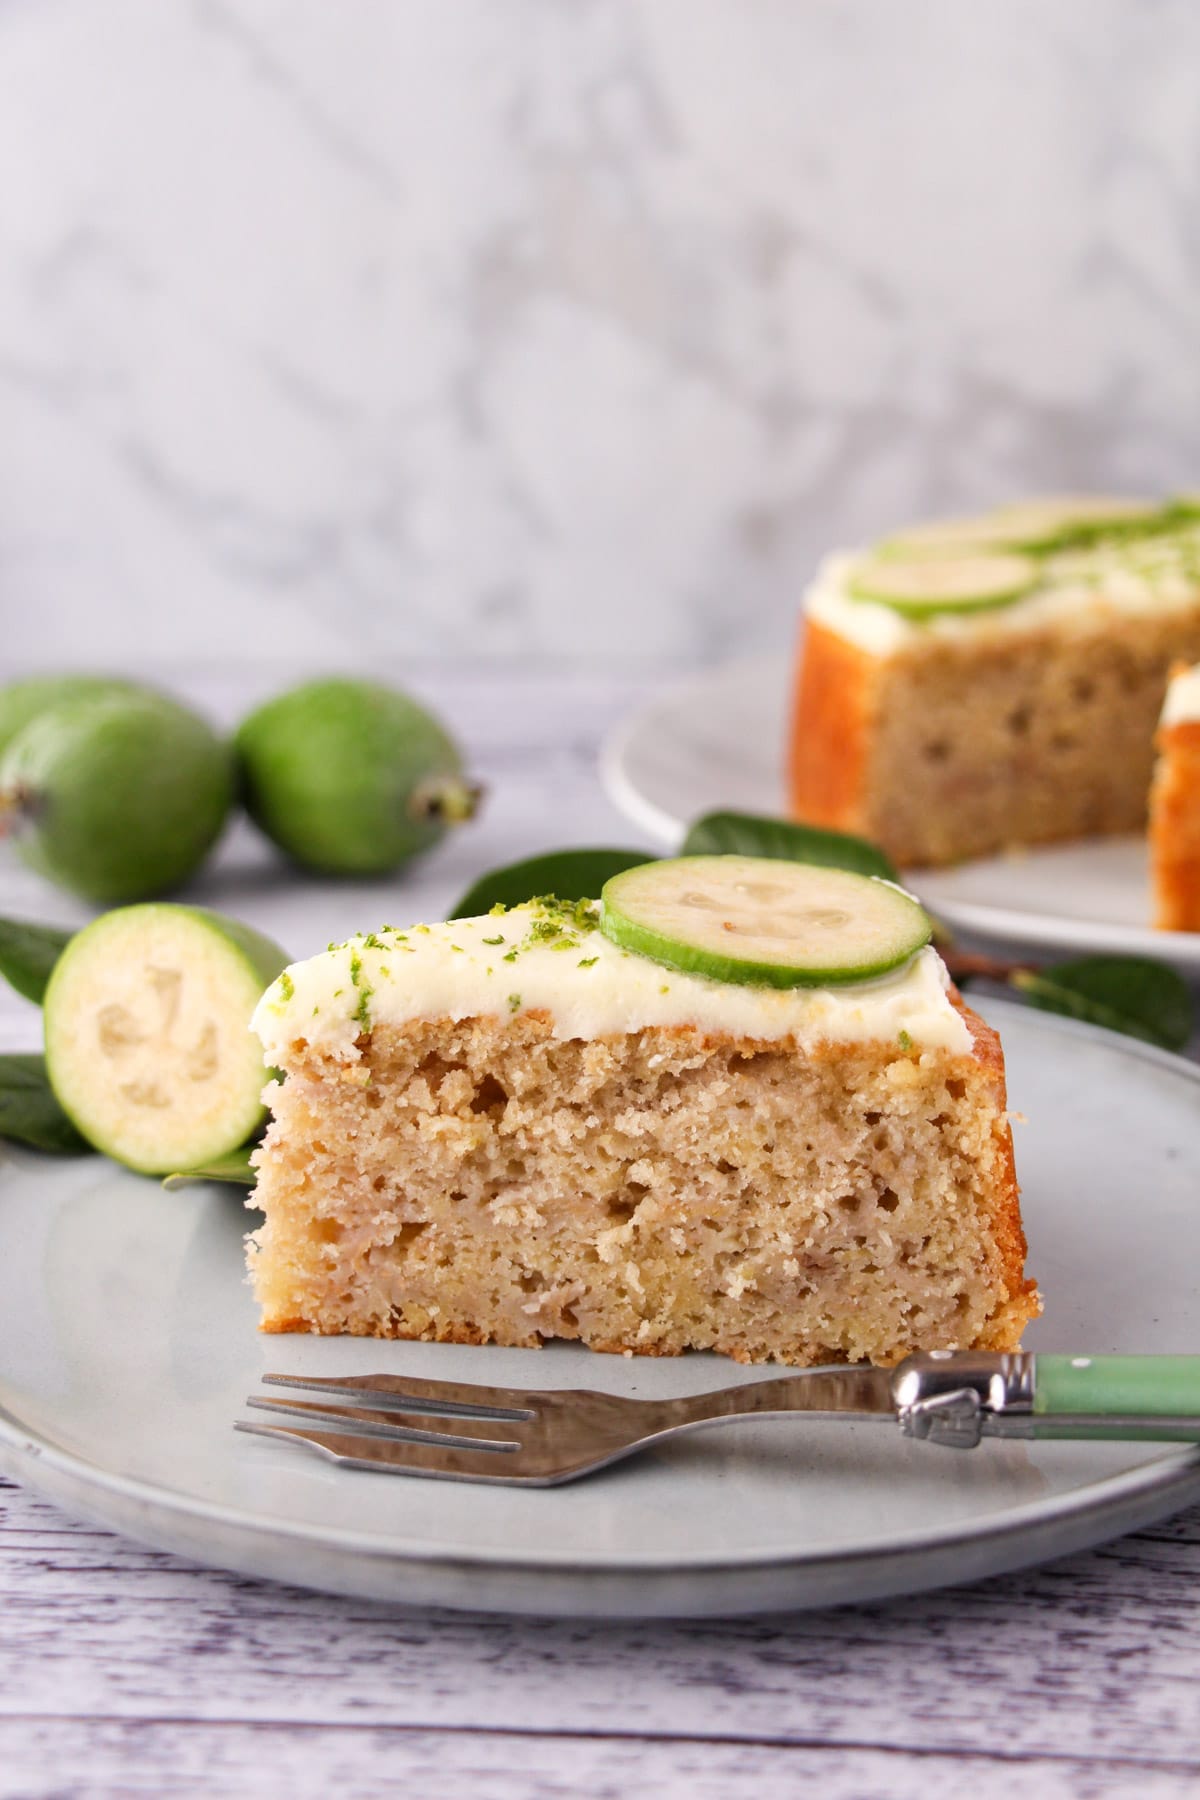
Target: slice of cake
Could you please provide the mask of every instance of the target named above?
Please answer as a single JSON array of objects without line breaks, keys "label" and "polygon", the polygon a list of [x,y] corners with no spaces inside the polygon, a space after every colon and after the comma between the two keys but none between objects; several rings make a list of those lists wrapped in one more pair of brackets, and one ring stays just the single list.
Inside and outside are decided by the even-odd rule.
[{"label": "slice of cake", "polygon": [[[290,968],[263,996],[253,1024],[283,1081],[267,1091],[273,1119],[257,1158],[262,1227],[250,1240],[250,1264],[264,1329],[527,1346],[562,1336],[601,1350],[659,1354],[711,1348],[743,1361],[897,1360],[916,1348],[1014,1348],[1039,1302],[1028,1279],[998,1037],[960,1002],[924,929],[873,913],[919,908],[887,883],[749,858],[697,858],[649,866],[684,873],[676,907],[619,914],[608,885],[603,906],[540,901],[479,918],[367,934]],[[839,946],[803,970],[780,965],[816,932]],[[679,919],[707,928],[707,945],[680,948]],[[699,864],[724,864],[716,890]]]},{"label": "slice of cake", "polygon": [[1191,667],[1180,664],[1173,672],[1163,707],[1157,739],[1158,754],[1151,791],[1150,814],[1150,862],[1156,926],[1165,930],[1200,931],[1200,663]]},{"label": "slice of cake", "polygon": [[1200,659],[1200,527],[1194,508],[1115,501],[1062,500],[1026,503],[974,519],[918,528],[863,554],[834,556],[822,568],[807,600],[789,751],[790,809],[801,820],[867,835],[903,866],[937,865],[1025,844],[1144,829],[1155,729],[1172,662]]}]

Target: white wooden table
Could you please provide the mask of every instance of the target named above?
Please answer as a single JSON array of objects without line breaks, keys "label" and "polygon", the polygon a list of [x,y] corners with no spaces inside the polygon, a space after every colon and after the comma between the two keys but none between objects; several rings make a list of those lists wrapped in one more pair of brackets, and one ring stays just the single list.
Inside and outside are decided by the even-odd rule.
[{"label": "white wooden table", "polygon": [[[819,1792],[828,1800],[856,1797],[1182,1795],[1200,1790],[1200,1510],[1070,1561],[977,1586],[833,1613],[676,1625],[593,1625],[398,1611],[251,1582],[114,1539],[0,1480],[0,1796],[183,1794],[508,1797],[686,1795],[703,1800]],[[376,890],[376,908],[435,917],[482,867],[560,842],[638,842],[606,804],[593,774],[598,738],[638,693],[629,683],[601,677],[509,680],[460,673],[419,683],[456,724],[493,792],[486,816],[396,889]],[[368,922],[357,891],[299,886],[282,904],[278,935],[299,953]],[[187,684],[220,717],[279,682],[279,672],[232,687],[216,675]],[[5,861],[0,871],[0,911],[45,909],[47,894]],[[9,997],[0,1003],[3,1048],[35,1045],[37,1014]],[[255,855],[243,838],[229,846],[226,877],[205,892],[235,909],[242,858]],[[82,915],[56,895],[53,914],[67,923]]]}]

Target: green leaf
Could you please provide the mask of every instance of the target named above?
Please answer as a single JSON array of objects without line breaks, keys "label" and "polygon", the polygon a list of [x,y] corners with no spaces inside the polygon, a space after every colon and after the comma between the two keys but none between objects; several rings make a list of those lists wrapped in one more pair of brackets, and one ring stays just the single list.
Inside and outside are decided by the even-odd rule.
[{"label": "green leaf", "polygon": [[512,906],[549,893],[566,902],[598,898],[607,879],[625,870],[657,859],[644,851],[603,848],[583,848],[557,851],[505,865],[488,872],[470,887],[447,917],[454,919],[484,915],[496,905]]},{"label": "green leaf", "polygon": [[44,1058],[39,1054],[0,1054],[0,1136],[28,1144],[42,1150],[63,1154],[81,1154],[90,1152],[92,1148],[76,1129],[61,1107],[49,1083]]},{"label": "green leaf", "polygon": [[1008,979],[1038,1009],[1065,1015],[1120,1032],[1169,1050],[1179,1051],[1188,1043],[1193,1027],[1193,1002],[1186,981],[1172,969],[1149,959],[1094,957],[1048,966],[1038,970],[1016,970]]},{"label": "green leaf", "polygon": [[170,1174],[164,1178],[162,1184],[165,1189],[173,1190],[196,1183],[209,1182],[232,1184],[248,1189],[254,1187],[257,1174],[250,1161],[251,1151],[257,1146],[249,1144],[194,1168]]},{"label": "green leaf", "polygon": [[53,968],[73,935],[70,931],[39,925],[30,921],[0,917],[0,973],[19,994],[40,1005]]},{"label": "green leaf", "polygon": [[730,854],[764,857],[814,864],[897,881],[899,876],[892,862],[873,843],[852,835],[818,828],[778,818],[726,811],[708,813],[691,824],[679,855]]}]

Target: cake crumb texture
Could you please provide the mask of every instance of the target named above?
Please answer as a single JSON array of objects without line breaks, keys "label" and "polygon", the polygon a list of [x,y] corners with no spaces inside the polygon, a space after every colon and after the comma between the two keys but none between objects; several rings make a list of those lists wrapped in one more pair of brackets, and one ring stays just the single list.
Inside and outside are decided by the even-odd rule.
[{"label": "cake crumb texture", "polygon": [[250,1241],[250,1264],[265,1329],[534,1347],[550,1337],[577,1339],[598,1350],[671,1356],[690,1348],[717,1350],[742,1362],[863,1360],[889,1365],[917,1348],[1015,1348],[1039,1301],[1027,1278],[999,1040],[964,1007],[973,1053],[840,1043],[804,1055],[790,1042],[707,1036],[695,1029],[661,1026],[593,1040],[557,1038],[544,1014],[410,1022],[364,1033],[349,1060],[295,1039],[285,1059],[285,1081],[268,1092],[274,1117],[256,1160],[264,1224]]},{"label": "cake crumb texture", "polygon": [[1192,608],[1108,617],[1087,628],[1044,628],[1012,636],[943,638],[931,635],[888,657],[876,657],[810,620],[804,635],[790,746],[790,807],[798,819],[871,837],[902,866],[940,865],[1003,851],[1009,847],[1144,830],[1157,721],[1173,660],[1200,658],[1200,599]]}]

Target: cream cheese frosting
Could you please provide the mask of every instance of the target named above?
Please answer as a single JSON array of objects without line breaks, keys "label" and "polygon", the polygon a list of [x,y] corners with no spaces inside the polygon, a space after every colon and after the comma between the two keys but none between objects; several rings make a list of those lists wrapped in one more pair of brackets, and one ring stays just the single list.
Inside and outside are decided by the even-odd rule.
[{"label": "cream cheese frosting", "polygon": [[1173,676],[1169,682],[1161,716],[1161,725],[1171,726],[1200,721],[1200,664],[1196,664]]},{"label": "cream cheese frosting", "polygon": [[887,605],[855,598],[848,591],[848,573],[868,552],[839,552],[824,561],[805,599],[806,615],[870,654],[884,657],[929,640],[974,642],[1001,639],[1049,627],[1058,630],[1086,630],[1115,617],[1170,613],[1200,608],[1200,529],[1188,526],[1166,535],[1083,550],[1062,551],[1042,558],[1043,580],[1024,597],[1008,604],[966,613],[943,612],[918,622]]},{"label": "cream cheese frosting", "polygon": [[509,1016],[529,1010],[548,1013],[556,1037],[588,1039],[665,1025],[767,1040],[794,1038],[800,1044],[877,1042],[969,1053],[971,1034],[949,997],[949,977],[937,952],[926,946],[901,968],[866,983],[822,988],[775,989],[729,983],[678,972],[612,944],[595,925],[596,912],[578,909],[577,922],[551,927],[563,915],[544,911],[536,902],[499,914],[367,933],[289,967],[264,994],[251,1021],[271,1066],[300,1038],[350,1062],[358,1058],[356,1040],[365,1029],[423,1019]]}]

